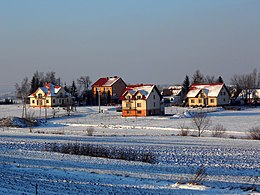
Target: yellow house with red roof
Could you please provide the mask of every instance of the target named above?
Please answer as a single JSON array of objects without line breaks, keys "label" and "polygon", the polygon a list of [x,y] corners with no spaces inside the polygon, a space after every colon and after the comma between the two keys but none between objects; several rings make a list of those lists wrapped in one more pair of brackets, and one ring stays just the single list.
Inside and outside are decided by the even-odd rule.
[{"label": "yellow house with red roof", "polygon": [[56,106],[66,107],[72,104],[72,99],[71,94],[65,91],[63,87],[59,86],[56,86],[50,83],[46,83],[43,87],[39,87],[36,91],[29,96],[28,96],[30,99],[30,107],[58,107]]},{"label": "yellow house with red roof", "polygon": [[120,100],[122,100],[122,115],[123,117],[134,116],[143,116],[160,115],[161,113],[161,99],[162,99],[159,91],[156,86],[157,85],[145,84],[147,85],[141,84],[137,84],[139,85],[130,85],[126,87],[125,91],[121,97],[120,96]]},{"label": "yellow house with red roof", "polygon": [[198,107],[196,106],[203,107],[212,107],[228,105],[230,102],[230,93],[224,83],[218,83],[214,84],[195,84],[191,85],[188,94],[187,92],[188,104],[191,107]]}]

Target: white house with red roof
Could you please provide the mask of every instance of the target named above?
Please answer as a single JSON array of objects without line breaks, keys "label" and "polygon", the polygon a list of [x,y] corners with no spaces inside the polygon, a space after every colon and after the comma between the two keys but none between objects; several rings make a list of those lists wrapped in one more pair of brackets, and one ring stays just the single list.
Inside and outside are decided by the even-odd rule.
[{"label": "white house with red roof", "polygon": [[33,107],[54,107],[59,106],[63,107],[71,105],[72,101],[72,98],[70,93],[66,92],[62,86],[56,86],[50,83],[46,83],[43,87],[39,87],[36,91],[29,96],[28,96],[30,99],[30,106]]},{"label": "white house with red roof", "polygon": [[188,93],[187,92],[188,104],[191,107],[198,107],[196,106],[203,107],[208,107],[206,106],[212,107],[228,105],[230,102],[230,93],[224,83],[218,83],[214,84],[193,84],[191,85]]},{"label": "white house with red roof", "polygon": [[115,77],[108,77],[100,78],[92,85],[92,89],[93,97],[96,101],[96,105],[98,100],[98,94],[99,96],[101,101],[101,105],[103,104],[118,103],[118,101],[120,97],[124,91],[126,86],[126,84],[121,77],[113,76]]},{"label": "white house with red roof", "polygon": [[139,84],[135,85],[131,85],[127,86],[124,92],[120,98],[122,102],[122,115],[123,117],[134,116],[141,116],[160,115],[161,113],[161,96],[159,91],[155,85],[146,84],[146,85],[142,84]]}]

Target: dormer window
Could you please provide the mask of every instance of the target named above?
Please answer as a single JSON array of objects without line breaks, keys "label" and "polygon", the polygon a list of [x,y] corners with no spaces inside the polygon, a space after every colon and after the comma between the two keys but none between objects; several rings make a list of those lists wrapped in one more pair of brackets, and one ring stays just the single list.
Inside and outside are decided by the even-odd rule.
[{"label": "dormer window", "polygon": [[38,98],[42,98],[42,94],[38,94]]},{"label": "dormer window", "polygon": [[137,99],[142,99],[142,97],[143,96],[139,95],[138,94]]}]

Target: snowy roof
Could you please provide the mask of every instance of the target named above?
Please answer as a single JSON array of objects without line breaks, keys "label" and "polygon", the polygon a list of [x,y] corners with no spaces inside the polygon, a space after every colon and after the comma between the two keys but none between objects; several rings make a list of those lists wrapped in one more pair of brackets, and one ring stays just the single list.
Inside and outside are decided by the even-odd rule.
[{"label": "snowy roof", "polygon": [[183,86],[170,86],[168,89],[170,90],[173,96],[176,96],[180,94],[182,90]]},{"label": "snowy roof", "polygon": [[[29,96],[30,97],[35,97],[35,96],[39,89],[43,91],[44,92],[45,96],[49,97],[53,97],[57,96],[57,93],[63,88],[60,86],[56,86],[51,83],[46,83],[44,87],[39,87],[34,93]],[[68,96],[71,94],[67,92],[64,93],[66,94],[63,94]]]},{"label": "snowy roof", "polygon": [[147,99],[152,91],[154,89],[155,85],[149,84],[143,85],[145,84],[139,84],[135,85],[130,85],[126,87],[125,91],[121,97],[120,96],[120,100],[123,100],[126,94],[129,93],[134,96],[138,94],[139,92],[143,97],[143,99]]},{"label": "snowy roof", "polygon": [[200,91],[203,91],[207,96],[212,97],[217,97],[224,85],[224,83],[220,83],[216,84],[195,84],[191,85],[190,89],[187,95],[187,97],[196,97]]},{"label": "snowy roof", "polygon": [[94,86],[98,86],[109,87],[113,85],[115,83],[120,79],[122,78],[115,76],[114,77],[110,77],[102,78],[98,79],[92,86],[92,87]]}]

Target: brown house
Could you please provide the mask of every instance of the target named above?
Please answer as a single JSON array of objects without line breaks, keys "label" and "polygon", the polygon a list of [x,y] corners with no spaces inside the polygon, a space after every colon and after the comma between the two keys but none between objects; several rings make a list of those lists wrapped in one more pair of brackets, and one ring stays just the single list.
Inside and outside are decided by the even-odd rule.
[{"label": "brown house", "polygon": [[122,78],[115,76],[114,77],[110,77],[100,78],[92,85],[92,90],[94,101],[96,104],[97,106],[100,102],[100,105],[105,105],[113,103],[118,103],[120,97],[124,91],[126,86],[126,85]]}]

